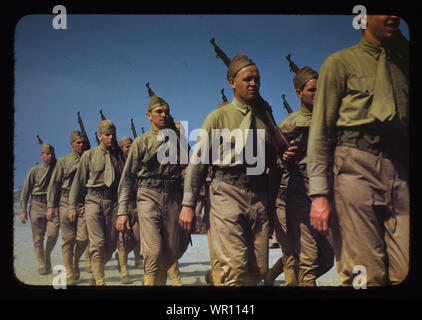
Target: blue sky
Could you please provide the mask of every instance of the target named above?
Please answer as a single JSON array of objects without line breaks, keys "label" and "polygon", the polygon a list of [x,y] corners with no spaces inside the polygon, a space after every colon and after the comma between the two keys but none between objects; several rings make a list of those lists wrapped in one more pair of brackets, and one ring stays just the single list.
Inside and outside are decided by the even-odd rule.
[{"label": "blue sky", "polygon": [[[40,146],[37,141],[36,134],[55,147],[57,158],[66,154],[71,150],[69,143],[71,130],[79,129],[76,111],[80,111],[92,147],[97,146],[93,132],[98,131],[99,109],[116,125],[118,138],[131,134],[130,119],[134,118],[137,134],[141,134],[141,125],[148,131],[151,125],[145,116],[149,99],[145,85],[149,81],[152,89],[169,103],[171,112],[175,120],[189,121],[189,132],[201,126],[205,116],[221,102],[220,90],[224,87],[227,98],[231,101],[233,93],[226,79],[226,67],[216,55],[209,41],[212,37],[231,59],[238,53],[244,53],[257,63],[261,76],[261,94],[272,106],[275,119],[278,123],[287,116],[280,96],[284,94],[295,112],[300,102],[295,94],[292,82],[294,74],[290,70],[285,56],[290,53],[294,62],[300,67],[307,65],[318,71],[327,55],[358,43],[362,33],[352,27],[354,14],[349,15],[153,15],[67,14],[67,29],[54,29],[52,25],[54,14],[28,15],[21,18],[16,26],[14,48],[15,57],[14,112],[14,186],[23,185],[26,175],[30,168],[40,161]],[[410,38],[407,23],[402,19],[400,28],[405,36]]]}]

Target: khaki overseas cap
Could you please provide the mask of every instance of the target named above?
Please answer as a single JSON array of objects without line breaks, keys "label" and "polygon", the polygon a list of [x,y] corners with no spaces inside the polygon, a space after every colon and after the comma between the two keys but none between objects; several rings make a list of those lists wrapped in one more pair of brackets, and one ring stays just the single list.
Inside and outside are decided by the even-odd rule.
[{"label": "khaki overseas cap", "polygon": [[155,95],[152,95],[150,102],[148,105],[148,112],[150,112],[155,108],[164,105],[168,105],[168,104],[165,100],[158,96],[154,94]]},{"label": "khaki overseas cap", "polygon": [[79,130],[73,130],[71,133],[71,138],[70,136],[71,142],[75,141],[75,140],[83,137],[82,132]]},{"label": "khaki overseas cap", "polygon": [[54,152],[54,147],[47,143],[43,143],[41,147],[41,153],[54,153],[55,151]]},{"label": "khaki overseas cap", "polygon": [[116,128],[112,122],[111,120],[101,120],[99,123],[98,127],[99,131],[99,134],[103,134],[114,133],[116,132]]},{"label": "khaki overseas cap", "polygon": [[302,89],[305,84],[309,81],[318,78],[318,73],[308,66],[306,66],[297,71],[296,75],[293,80],[293,82],[295,89]]},{"label": "khaki overseas cap", "polygon": [[233,77],[234,78],[237,72],[246,67],[251,65],[255,65],[255,63],[244,54],[237,54],[232,60],[228,68],[227,73],[227,80],[228,80]]},{"label": "khaki overseas cap", "polygon": [[130,144],[132,143],[132,139],[128,136],[125,136],[121,138],[119,142],[119,146],[122,147],[125,145]]}]

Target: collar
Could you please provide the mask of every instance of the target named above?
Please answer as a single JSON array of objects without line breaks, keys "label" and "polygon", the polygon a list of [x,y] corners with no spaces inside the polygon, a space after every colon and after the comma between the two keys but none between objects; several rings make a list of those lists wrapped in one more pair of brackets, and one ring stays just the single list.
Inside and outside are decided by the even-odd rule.
[{"label": "collar", "polygon": [[251,110],[251,106],[249,105],[244,104],[238,100],[238,99],[234,97],[231,103],[233,106],[243,114],[245,115]]},{"label": "collar", "polygon": [[307,108],[302,105],[301,105],[299,109],[299,113],[304,116],[304,117],[308,119],[312,119],[312,112],[307,109]]},{"label": "collar", "polygon": [[79,159],[81,156],[75,153],[73,149],[70,153],[72,154],[75,159]]},{"label": "collar", "polygon": [[383,47],[378,45],[366,38],[367,37],[362,36],[358,44],[358,46],[362,48],[363,50],[367,52],[371,55],[377,60],[378,60],[381,53],[383,49]]}]

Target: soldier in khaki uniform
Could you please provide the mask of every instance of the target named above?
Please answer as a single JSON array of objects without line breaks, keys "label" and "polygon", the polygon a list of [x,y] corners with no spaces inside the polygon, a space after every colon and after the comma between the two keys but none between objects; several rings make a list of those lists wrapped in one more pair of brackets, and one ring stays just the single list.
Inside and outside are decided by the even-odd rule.
[{"label": "soldier in khaki uniform", "polygon": [[[136,206],[136,188],[134,188],[129,203],[128,215],[130,222],[131,229],[119,232],[118,238],[116,258],[118,262],[118,266],[120,274],[121,281],[123,284],[127,284],[131,283],[127,267],[128,255],[132,250],[134,252],[135,262],[135,266],[142,265],[142,257],[140,251],[140,231]],[[119,145],[123,153],[124,159],[126,160],[133,142],[129,136],[120,138]]]},{"label": "soldier in khaki uniform", "polygon": [[[31,197],[30,211],[29,212],[35,253],[38,261],[38,272],[42,275],[46,275],[52,272],[51,267],[51,253],[57,241],[59,234],[59,219],[58,215],[47,217],[47,190],[52,173],[56,162],[54,148],[46,143],[42,143],[41,152],[40,156],[43,162],[32,168],[27,175],[21,195],[20,204],[22,212],[20,216],[21,223],[26,223],[27,218],[27,206],[30,195]],[[45,249],[44,246],[44,237],[47,233],[47,239]]]},{"label": "soldier in khaki uniform", "polygon": [[[400,34],[398,17],[367,15],[367,26],[358,44],[328,56],[321,67],[318,88],[308,146],[308,172],[312,202],[310,218],[312,226],[324,235],[332,235],[338,273],[343,286],[352,286],[356,275],[366,271],[366,286],[398,285],[407,278],[409,267],[409,202],[408,169],[409,142],[408,129],[409,105],[408,101],[409,79],[409,52],[408,41]],[[333,185],[329,184],[332,173]]]},{"label": "soldier in khaki uniform", "polygon": [[290,114],[286,119],[281,122],[279,126],[289,141],[293,140],[297,148],[295,156],[285,164],[289,173],[286,204],[287,231],[292,240],[293,250],[298,261],[298,284],[301,286],[316,286],[316,279],[328,271],[333,266],[334,260],[334,253],[327,239],[311,227],[309,218],[311,201],[308,195],[309,182],[306,171],[307,158],[306,155],[309,130],[311,125],[313,105],[317,88],[317,83],[318,73],[307,66],[298,71],[293,81],[297,96],[301,99],[301,104],[298,112]]},{"label": "soldier in khaki uniform", "polygon": [[66,271],[67,285],[74,285],[80,276],[79,265],[79,260],[88,244],[88,236],[84,212],[84,203],[78,203],[77,208],[77,216],[69,216],[68,208],[70,188],[79,164],[81,156],[85,149],[86,137],[78,130],[71,131],[70,143],[72,150],[70,153],[58,159],[51,178],[47,193],[47,215],[54,215],[54,208],[59,207],[60,221],[60,225],[62,237],[62,255]]},{"label": "soldier in khaki uniform", "polygon": [[165,147],[162,130],[168,128],[170,119],[170,111],[168,103],[152,92],[146,115],[151,122],[152,126],[151,130],[139,136],[134,140],[127,159],[119,186],[118,192],[119,196],[119,208],[116,226],[119,231],[129,228],[128,207],[131,189],[138,181],[137,204],[142,248],[144,259],[144,286],[150,286],[165,285],[167,277],[167,272],[170,268],[183,254],[187,248],[188,242],[188,236],[178,224],[178,215],[180,211],[182,193],[181,186],[181,173],[183,168],[180,163],[178,154],[176,163],[161,164],[158,153]]},{"label": "soldier in khaki uniform", "polygon": [[[270,155],[271,150],[267,134],[264,113],[266,106],[259,95],[260,79],[259,72],[254,62],[243,54],[239,54],[232,60],[227,73],[227,79],[234,92],[234,98],[231,103],[212,111],[205,120],[201,128],[209,135],[198,139],[197,145],[200,150],[210,151],[210,160],[213,152],[220,156],[219,161],[213,161],[210,165],[213,171],[213,179],[210,186],[210,234],[212,249],[221,265],[222,271],[221,283],[225,286],[254,286],[263,278],[268,268],[268,217],[267,213],[268,199],[268,179],[265,169],[274,164],[275,156]],[[198,194],[207,174],[209,165],[203,162],[196,164],[190,161],[186,175],[184,189],[183,208],[180,214],[179,223],[186,231],[191,232],[194,225],[194,209]],[[241,145],[235,147],[231,144],[229,163],[221,161],[226,143],[213,138],[213,129],[225,129],[232,133],[235,128],[242,134],[240,139]],[[263,157],[255,164],[261,166],[263,170],[257,170],[254,175],[249,174],[246,162],[235,161],[239,154],[245,154],[250,145],[254,148],[254,153]],[[251,130],[253,140],[245,139],[245,130]],[[265,136],[257,136],[263,132]]]},{"label": "soldier in khaki uniform", "polygon": [[104,265],[110,258],[116,247],[117,239],[117,232],[115,228],[117,209],[117,188],[120,177],[122,164],[120,162],[118,155],[113,148],[116,144],[116,129],[113,123],[109,120],[103,120],[99,122],[99,138],[101,142],[99,146],[84,152],[80,160],[80,164],[75,175],[71,188],[69,198],[69,214],[75,214],[84,189],[87,189],[85,200],[85,213],[89,239],[89,248],[93,278],[91,283],[100,286],[105,285]]}]

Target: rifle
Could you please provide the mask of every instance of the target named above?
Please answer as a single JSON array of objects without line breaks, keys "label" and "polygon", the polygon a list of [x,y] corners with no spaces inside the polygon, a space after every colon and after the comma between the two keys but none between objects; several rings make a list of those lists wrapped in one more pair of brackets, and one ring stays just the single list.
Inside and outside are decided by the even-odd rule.
[{"label": "rifle", "polygon": [[144,134],[145,133],[143,125],[141,128],[142,134]]},{"label": "rifle", "polygon": [[[263,106],[264,110],[265,118],[269,133],[270,139],[280,159],[282,159],[282,155],[290,146],[288,141],[277,125],[274,119],[271,106],[259,95],[257,102]],[[217,53],[217,57],[220,57],[223,62],[229,67],[231,61],[225,53],[215,43],[214,37],[213,39],[212,37],[211,42],[215,48],[215,50]]]},{"label": "rifle", "polygon": [[38,134],[36,136],[38,140],[38,143],[41,145],[44,143],[42,139],[40,138]]},{"label": "rifle", "polygon": [[98,145],[100,145],[100,140],[99,140],[97,132],[95,132],[95,136],[97,144]]},{"label": "rifle", "polygon": [[223,102],[228,102],[228,100],[224,93],[224,87],[221,91]]},{"label": "rifle", "polygon": [[78,118],[78,122],[81,130],[82,135],[85,136],[86,140],[85,150],[87,150],[91,149],[91,147],[89,139],[87,135],[84,127],[83,122],[80,116],[80,112],[78,110],[77,114]]},{"label": "rifle", "polygon": [[134,140],[137,136],[136,130],[133,122],[133,118],[131,118],[131,128],[134,138]]},{"label": "rifle", "polygon": [[285,94],[282,94],[283,104],[285,109],[287,110],[288,114],[293,113],[293,111],[288,103],[285,98]]},{"label": "rifle", "polygon": [[298,70],[299,72],[299,67],[290,59],[291,55],[292,54],[288,54],[286,57],[287,61],[288,60],[291,73],[292,72],[297,73]]},{"label": "rifle", "polygon": [[103,113],[101,108],[100,110],[100,115],[102,120],[106,120],[106,118]]}]

